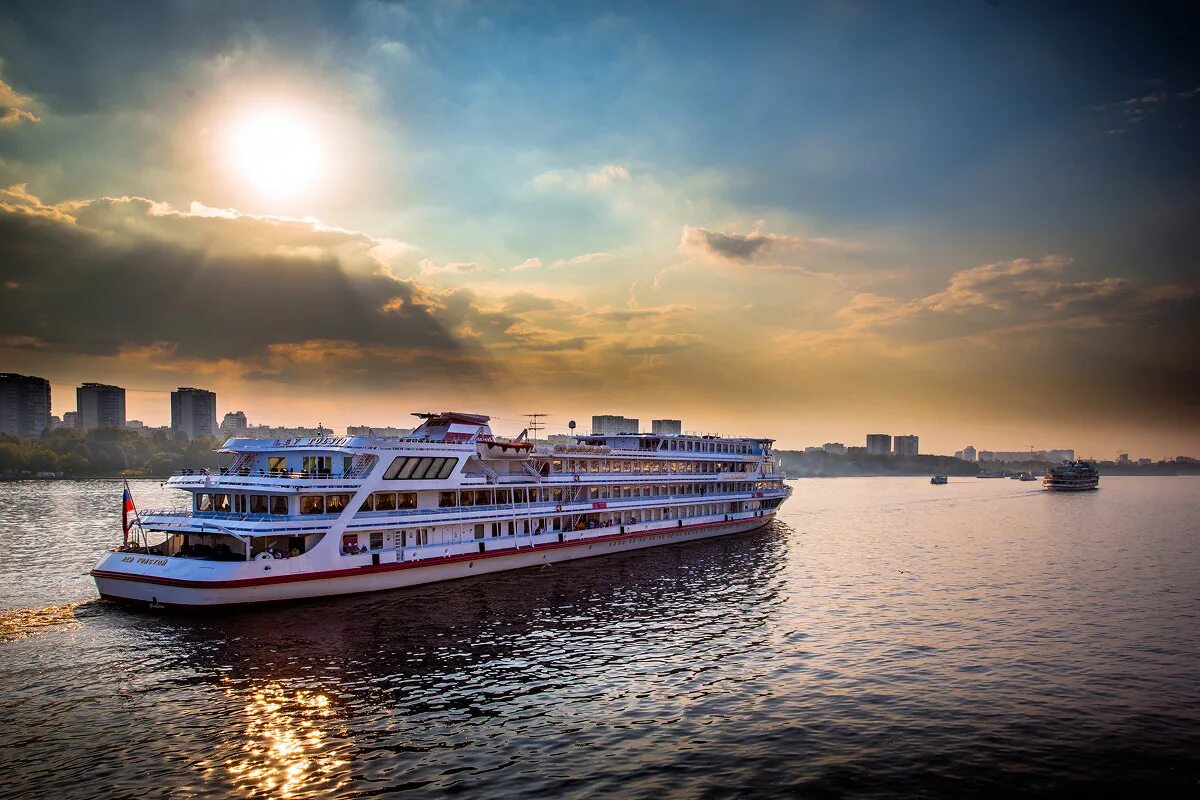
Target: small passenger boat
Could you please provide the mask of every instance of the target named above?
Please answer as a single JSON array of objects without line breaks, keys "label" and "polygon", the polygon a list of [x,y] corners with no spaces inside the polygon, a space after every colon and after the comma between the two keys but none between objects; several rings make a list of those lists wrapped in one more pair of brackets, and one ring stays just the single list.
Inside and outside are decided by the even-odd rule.
[{"label": "small passenger boat", "polygon": [[934,485],[943,485],[948,484],[948,476],[938,474],[940,475],[935,475],[931,478],[930,483]]},{"label": "small passenger boat", "polygon": [[1063,462],[1059,465],[1050,467],[1045,474],[1043,481],[1044,488],[1053,491],[1084,491],[1098,488],[1099,475],[1093,464],[1086,461],[1079,460]]}]

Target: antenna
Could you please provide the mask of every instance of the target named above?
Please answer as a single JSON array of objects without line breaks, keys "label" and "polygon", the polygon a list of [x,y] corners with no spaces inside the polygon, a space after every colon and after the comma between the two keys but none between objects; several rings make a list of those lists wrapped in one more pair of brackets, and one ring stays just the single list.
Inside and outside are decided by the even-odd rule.
[{"label": "antenna", "polygon": [[538,433],[546,426],[539,419],[551,416],[547,413],[536,412],[531,412],[524,415],[530,420],[527,427],[531,438],[536,441],[538,438]]}]

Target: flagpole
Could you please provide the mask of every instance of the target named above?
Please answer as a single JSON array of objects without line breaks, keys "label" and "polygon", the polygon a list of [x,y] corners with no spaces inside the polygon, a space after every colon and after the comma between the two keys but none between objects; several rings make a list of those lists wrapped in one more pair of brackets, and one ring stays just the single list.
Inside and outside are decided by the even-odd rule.
[{"label": "flagpole", "polygon": [[[137,510],[129,485],[127,477],[123,476],[125,496],[129,498],[129,504],[133,511],[134,519],[134,523],[145,538],[140,521],[140,515]],[[128,537],[130,526],[128,520],[124,518],[125,514],[124,499],[123,497],[123,530],[125,544],[128,544]],[[145,545],[145,540],[142,544]]]}]

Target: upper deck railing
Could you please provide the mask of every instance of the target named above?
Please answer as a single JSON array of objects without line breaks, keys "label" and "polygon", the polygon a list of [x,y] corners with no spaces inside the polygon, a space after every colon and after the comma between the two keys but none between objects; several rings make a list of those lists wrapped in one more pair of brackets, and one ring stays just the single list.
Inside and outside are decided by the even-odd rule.
[{"label": "upper deck railing", "polygon": [[361,473],[353,468],[339,472],[329,471],[280,470],[271,470],[243,468],[239,469],[221,468],[216,472],[206,469],[181,469],[172,473],[172,477],[249,477],[297,480],[342,480],[362,477]]},{"label": "upper deck railing", "polygon": [[[787,496],[788,488],[705,494],[682,494],[553,501],[540,501],[528,503],[441,507],[430,509],[409,509],[374,512],[356,512],[352,519],[359,522],[383,519],[396,516],[422,518],[449,515],[464,515],[477,512],[507,511],[516,516],[625,510],[640,508],[642,504],[691,504],[733,499],[768,499]],[[194,518],[197,522],[214,521],[264,522],[329,521],[336,520],[341,514],[296,514],[280,515],[225,512],[198,512],[186,507],[171,509],[140,511],[141,517]]]}]

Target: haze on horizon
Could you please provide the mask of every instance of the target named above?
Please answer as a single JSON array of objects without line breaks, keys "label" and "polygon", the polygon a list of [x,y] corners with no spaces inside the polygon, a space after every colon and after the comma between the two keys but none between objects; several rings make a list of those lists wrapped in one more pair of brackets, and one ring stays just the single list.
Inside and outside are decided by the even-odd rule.
[{"label": "haze on horizon", "polygon": [[683,418],[688,429],[776,437],[782,446],[861,441],[865,432],[919,433],[924,452],[1069,446],[1086,455],[1200,455],[1200,297],[1195,264],[1200,214],[1200,37],[1185,3],[1069,4],[945,2],[907,8],[876,2],[638,4],[463,3],[119,3],[5,3],[0,18],[0,367],[52,380],[56,415],[74,408],[73,385],[92,380],[128,387],[128,416],[164,424],[171,388],[196,385],[218,392],[220,412],[243,409],[254,423],[409,425],[409,411],[450,407],[493,414],[499,431],[516,433],[525,411],[550,411],[552,431],[596,413]]}]

